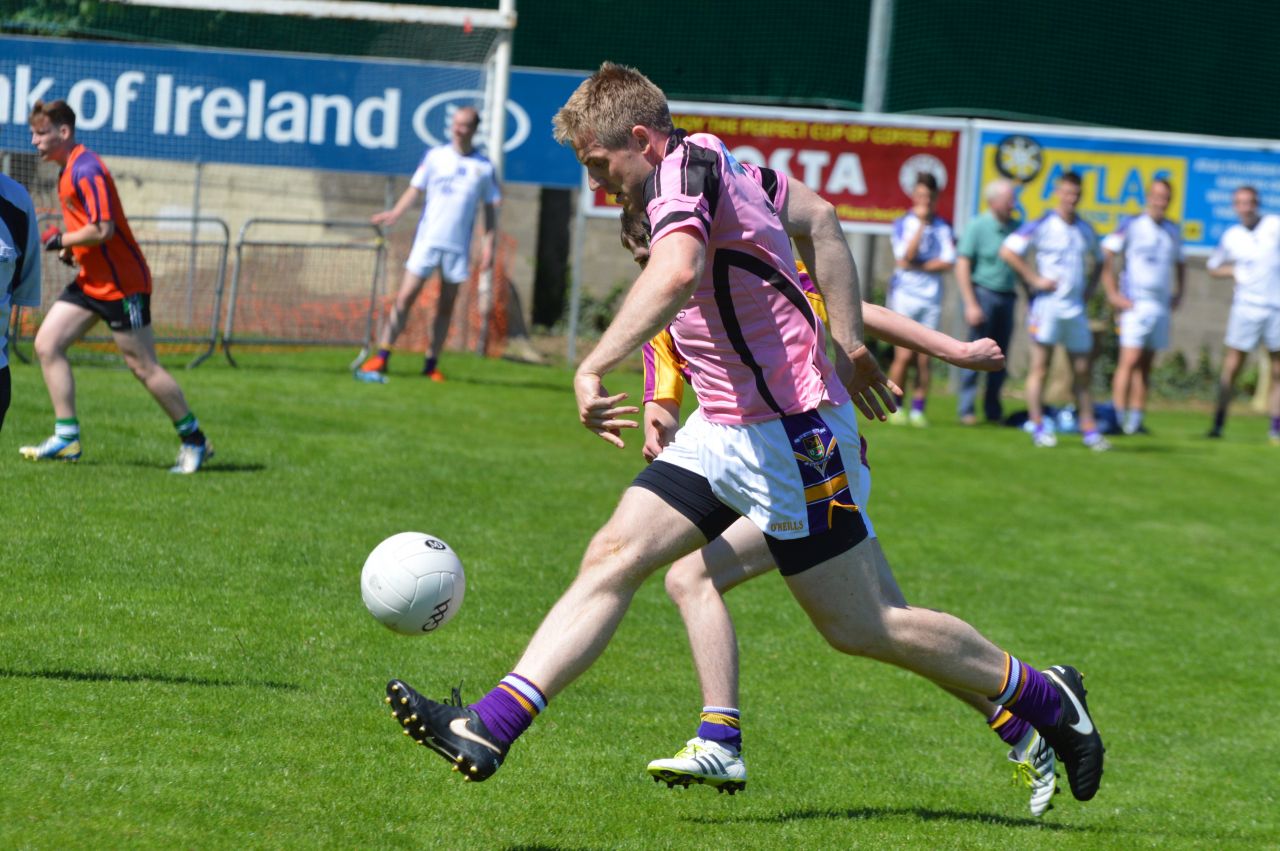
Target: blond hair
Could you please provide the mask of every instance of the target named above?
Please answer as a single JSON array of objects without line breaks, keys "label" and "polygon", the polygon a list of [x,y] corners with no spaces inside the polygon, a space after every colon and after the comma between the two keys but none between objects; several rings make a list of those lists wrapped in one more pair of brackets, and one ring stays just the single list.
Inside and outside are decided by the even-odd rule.
[{"label": "blond hair", "polygon": [[598,71],[583,81],[553,118],[554,136],[557,142],[573,146],[585,138],[591,138],[606,149],[625,148],[633,126],[640,125],[670,135],[674,129],[665,94],[637,69],[605,61]]}]

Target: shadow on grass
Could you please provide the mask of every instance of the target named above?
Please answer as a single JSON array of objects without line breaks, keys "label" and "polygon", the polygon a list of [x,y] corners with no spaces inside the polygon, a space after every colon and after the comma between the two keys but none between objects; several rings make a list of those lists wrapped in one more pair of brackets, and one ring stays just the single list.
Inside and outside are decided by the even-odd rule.
[{"label": "shadow on grass", "polygon": [[[267,465],[258,462],[240,463],[231,463],[222,461],[216,453],[214,459],[200,469],[196,475],[202,477],[212,474],[223,473],[252,473],[264,471],[268,469]],[[149,458],[119,462],[118,466],[168,471],[172,463],[161,465],[156,463],[154,459]],[[117,466],[116,464],[104,463],[100,465],[91,462],[85,466]]]},{"label": "shadow on grass", "polygon": [[1031,827],[1050,831],[1090,832],[1095,828],[1063,824],[1027,817],[1016,818],[995,814],[954,810],[939,810],[922,807],[864,807],[841,810],[837,809],[811,809],[789,810],[767,815],[750,815],[716,818],[704,816],[692,817],[686,820],[708,824],[718,824],[732,822],[750,822],[768,824],[783,824],[793,821],[811,819],[865,821],[905,817],[913,817],[924,822],[934,821],[969,822],[1008,827]]},{"label": "shadow on grass", "polygon": [[157,683],[172,685],[189,685],[209,687],[252,687],[279,690],[297,689],[296,684],[275,681],[246,679],[238,680],[218,680],[200,677],[160,674],[122,674],[92,671],[48,670],[21,671],[8,668],[0,668],[0,677],[61,680],[86,682]]}]

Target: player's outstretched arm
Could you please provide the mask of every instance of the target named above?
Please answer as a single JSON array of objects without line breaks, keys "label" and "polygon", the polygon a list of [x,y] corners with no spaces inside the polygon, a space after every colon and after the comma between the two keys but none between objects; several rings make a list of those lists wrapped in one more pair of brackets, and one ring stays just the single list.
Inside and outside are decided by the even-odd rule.
[{"label": "player's outstretched arm", "polygon": [[371,224],[390,227],[400,218],[407,209],[415,203],[422,193],[419,189],[409,185],[391,209],[378,212],[370,217]]},{"label": "player's outstretched arm", "polygon": [[702,273],[705,254],[704,244],[691,233],[681,229],[666,235],[652,246],[649,262],[630,290],[622,305],[596,347],[579,366],[574,382],[581,422],[587,428],[614,445],[623,447],[618,429],[636,427],[638,423],[620,418],[622,414],[639,412],[635,406],[619,406],[627,394],[609,395],[603,386],[602,377],[669,323],[691,296]]},{"label": "player's outstretched arm", "polygon": [[868,333],[885,342],[935,357],[962,368],[983,371],[998,371],[1004,367],[1005,357],[999,346],[989,338],[966,342],[925,326],[909,318],[879,305],[864,302],[862,306],[865,325]]}]

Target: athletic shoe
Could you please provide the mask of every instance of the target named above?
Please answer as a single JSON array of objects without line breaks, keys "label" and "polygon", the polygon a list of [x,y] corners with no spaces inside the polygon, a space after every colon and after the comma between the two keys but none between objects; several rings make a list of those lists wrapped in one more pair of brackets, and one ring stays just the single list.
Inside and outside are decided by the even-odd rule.
[{"label": "athletic shoe", "polygon": [[1051,448],[1056,447],[1057,443],[1056,434],[1048,429],[1041,429],[1033,432],[1033,446],[1040,448]]},{"label": "athletic shoe", "polygon": [[656,760],[649,763],[647,770],[656,782],[666,782],[669,788],[678,785],[686,788],[693,783],[710,785],[720,792],[727,792],[731,795],[746,787],[746,768],[739,752],[718,742],[694,737],[671,759]]},{"label": "athletic shoe", "polygon": [[206,439],[203,443],[199,444],[182,443],[174,465],[169,472],[176,474],[192,474],[198,471],[214,454],[212,444]]},{"label": "athletic shoe", "polygon": [[366,371],[362,369],[353,372],[353,377],[358,381],[365,383],[387,384],[388,380],[387,374],[374,370]]},{"label": "athletic shoe", "polygon": [[1209,439],[1220,439],[1223,437],[1223,433],[1221,429],[1217,428],[1212,428],[1206,433],[1205,437]]},{"label": "athletic shoe", "polygon": [[38,445],[19,447],[20,454],[25,458],[38,461],[43,460],[50,460],[74,462],[81,458],[82,451],[79,439],[66,439],[54,434]]},{"label": "athletic shoe", "polygon": [[908,416],[909,424],[917,428],[923,428],[928,427],[929,423],[923,411],[911,410]]},{"label": "athletic shoe", "polygon": [[366,359],[359,369],[363,372],[380,372],[385,373],[387,369],[385,358],[375,354]]},{"label": "athletic shoe", "polygon": [[1089,449],[1095,452],[1104,452],[1113,449],[1111,444],[1103,435],[1099,434],[1090,439],[1089,437],[1084,438],[1084,445]]},{"label": "athletic shoe", "polygon": [[1280,432],[1273,432],[1275,431],[1269,433],[1268,439],[1270,444],[1274,446],[1280,446]]},{"label": "athletic shoe", "polygon": [[961,425],[968,427],[971,426],[976,426],[978,423],[978,417],[974,414],[970,413],[961,415],[959,419]]},{"label": "athletic shoe", "polygon": [[446,378],[441,371],[437,368],[428,372],[424,370],[422,374],[423,376],[428,378],[434,382],[441,383],[445,382]]},{"label": "athletic shoe", "polygon": [[904,425],[908,422],[906,412],[900,408],[888,415],[887,420],[889,424],[899,426]]},{"label": "athletic shoe", "polygon": [[1033,729],[1028,734],[1029,742],[1021,749],[1015,748],[1010,751],[1008,757],[1015,765],[1015,782],[1019,782],[1030,789],[1030,811],[1032,815],[1038,817],[1052,807],[1052,799],[1056,791],[1056,762],[1053,750],[1038,732]]},{"label": "athletic shoe", "polygon": [[393,679],[388,684],[386,702],[392,705],[392,716],[402,725],[404,734],[434,751],[452,764],[453,770],[461,772],[465,780],[479,782],[491,777],[502,763],[509,745],[496,740],[475,711],[464,706],[458,689],[453,689],[451,702],[439,703],[425,698],[401,680]]},{"label": "athletic shoe", "polygon": [[1062,712],[1056,726],[1040,732],[1065,765],[1071,790],[1077,800],[1086,801],[1095,797],[1103,772],[1104,745],[1088,711],[1083,677],[1075,668],[1068,666],[1052,666],[1042,673],[1058,691],[1061,699]]}]

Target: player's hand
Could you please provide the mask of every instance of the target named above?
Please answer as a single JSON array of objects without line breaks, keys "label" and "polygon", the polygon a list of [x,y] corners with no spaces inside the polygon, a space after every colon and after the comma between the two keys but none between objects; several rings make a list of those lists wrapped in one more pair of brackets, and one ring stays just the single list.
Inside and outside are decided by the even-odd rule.
[{"label": "player's hand", "polygon": [[623,419],[622,415],[639,413],[639,407],[618,404],[628,398],[626,393],[608,395],[599,375],[579,372],[574,379],[574,387],[581,423],[588,429],[606,441],[620,448],[626,446],[620,436],[620,430],[624,428],[637,428],[639,424],[633,420]]},{"label": "player's hand", "polygon": [[63,251],[63,234],[56,225],[51,225],[41,236],[44,251],[51,252],[59,252]]},{"label": "player's hand", "polygon": [[971,304],[966,304],[964,310],[964,315],[966,323],[973,328],[982,325],[986,320],[986,316],[979,303],[975,301]]},{"label": "player's hand", "polygon": [[988,337],[977,340],[963,343],[958,357],[949,360],[950,363],[962,368],[980,371],[994,372],[1004,368],[1005,364],[1005,355],[997,343]]},{"label": "player's hand", "polygon": [[652,462],[673,439],[679,428],[678,409],[673,402],[662,402],[652,401],[644,404],[644,437],[643,456],[647,462]]},{"label": "player's hand", "polygon": [[1032,287],[1037,290],[1043,292],[1052,292],[1057,289],[1058,283],[1056,280],[1042,276],[1035,276],[1031,282]]},{"label": "player's hand", "polygon": [[390,227],[397,221],[398,217],[393,210],[385,210],[374,214],[370,218],[370,222],[377,226],[385,226]]},{"label": "player's hand", "polygon": [[888,413],[895,412],[898,408],[893,396],[902,394],[900,388],[886,377],[874,357],[865,345],[860,345],[845,358],[839,358],[837,365],[838,376],[848,391],[855,406],[869,419],[887,420]]},{"label": "player's hand", "polygon": [[493,263],[493,250],[488,240],[484,240],[481,251],[480,266],[480,271],[486,271],[490,269]]},{"label": "player's hand", "polygon": [[1123,312],[1129,310],[1133,307],[1133,302],[1124,296],[1119,294],[1113,297],[1108,295],[1108,300],[1113,308],[1119,312]]}]

